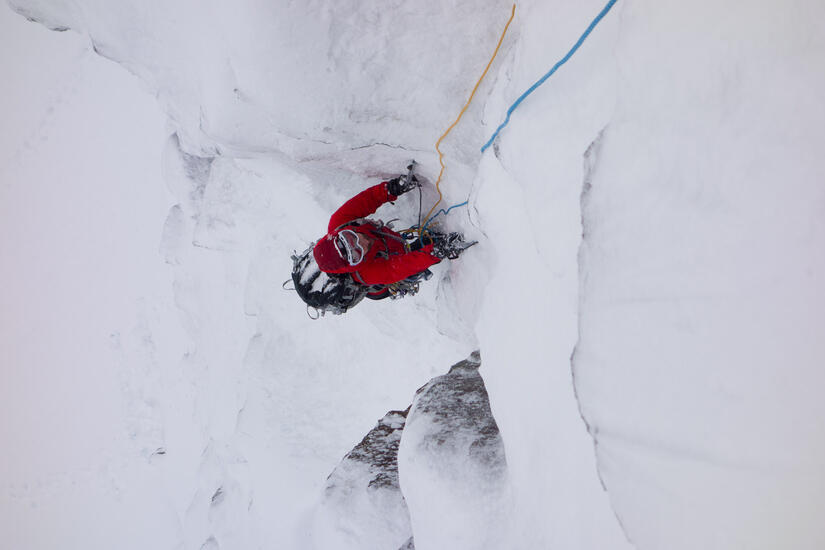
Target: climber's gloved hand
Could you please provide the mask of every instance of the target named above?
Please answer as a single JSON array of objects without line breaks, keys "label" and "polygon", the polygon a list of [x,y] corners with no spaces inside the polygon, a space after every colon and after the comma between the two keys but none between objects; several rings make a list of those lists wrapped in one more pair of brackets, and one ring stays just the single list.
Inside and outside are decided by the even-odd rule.
[{"label": "climber's gloved hand", "polygon": [[400,176],[392,179],[387,182],[387,189],[388,193],[397,197],[420,185],[415,175],[408,176]]}]

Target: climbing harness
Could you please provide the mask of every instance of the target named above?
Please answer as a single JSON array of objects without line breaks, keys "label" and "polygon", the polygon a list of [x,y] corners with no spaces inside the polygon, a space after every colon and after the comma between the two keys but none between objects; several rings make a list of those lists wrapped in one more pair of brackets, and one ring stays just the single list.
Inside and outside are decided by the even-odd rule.
[{"label": "climbing harness", "polygon": [[[345,313],[365,298],[376,300],[387,298],[396,299],[417,294],[420,282],[430,279],[434,273],[427,269],[392,284],[368,284],[360,276],[358,272],[346,273],[328,273],[321,270],[314,258],[313,251],[316,243],[312,243],[302,254],[292,254],[293,266],[291,280],[285,281],[282,286],[284,290],[295,291],[307,306],[307,314],[311,319],[316,320],[328,312],[336,315]],[[369,236],[375,240],[377,246],[383,245],[384,250],[377,252],[376,257],[380,256],[386,258],[403,252],[390,252],[389,239],[403,243],[405,252],[416,251],[415,240],[411,246],[407,239],[416,238],[412,235],[400,236],[383,229],[391,227],[379,221],[363,218],[349,223],[339,228],[335,243],[338,253],[351,265],[357,265],[366,256],[367,252],[358,241],[359,233],[346,227],[368,227]],[[338,237],[343,235],[342,243],[337,242]]]}]

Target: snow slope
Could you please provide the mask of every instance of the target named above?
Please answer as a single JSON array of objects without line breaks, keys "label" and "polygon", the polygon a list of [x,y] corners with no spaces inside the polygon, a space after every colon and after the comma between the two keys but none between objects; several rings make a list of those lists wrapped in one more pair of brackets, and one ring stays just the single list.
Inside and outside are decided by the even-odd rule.
[{"label": "snow slope", "polygon": [[[822,509],[825,405],[813,394],[821,385],[824,245],[822,131],[825,126],[822,9],[816,1],[729,3],[621,0],[566,67],[523,103],[493,149],[477,151],[514,99],[564,54],[602,6],[600,2],[522,2],[499,58],[462,123],[446,142],[445,204],[472,201],[444,221],[482,241],[457,262],[441,266],[419,295],[396,303],[365,303],[343,317],[309,321],[296,297],[279,287],[289,271],[289,254],[320,236],[330,212],[348,197],[416,157],[429,181],[438,173],[432,143],[455,117],[490,54],[511,7],[504,2],[257,2],[11,0],[13,9],[48,26],[80,32],[52,34],[4,11],[4,41],[28,52],[23,63],[4,48],[2,71],[13,75],[4,141],[3,176],[2,317],[4,436],[14,451],[3,455],[0,532],[13,547],[154,548],[308,548],[354,537],[334,526],[353,524],[322,498],[327,477],[387,410],[404,408],[421,385],[480,347],[484,380],[506,455],[505,488],[481,498],[436,484],[439,464],[421,470],[426,429],[401,439],[399,472],[417,548],[463,547],[637,549],[823,548],[825,537],[816,512]],[[501,527],[488,537],[472,522],[440,523],[428,500],[461,503],[468,518],[496,517]],[[418,197],[406,196],[379,214],[414,221]],[[92,51],[126,68],[137,81]]]},{"label": "snow slope", "polygon": [[112,547],[113,542],[128,538],[135,547],[152,546],[152,532],[175,533],[178,528],[175,515],[165,499],[164,478],[154,465],[152,454],[163,445],[163,419],[153,401],[172,401],[164,388],[169,372],[158,369],[157,361],[164,356],[180,356],[184,350],[168,271],[158,260],[157,245],[171,200],[163,185],[159,161],[166,120],[135,78],[92,53],[79,35],[51,32],[3,9],[0,13],[4,99],[0,186],[0,350],[0,437],[4,441],[0,469],[0,544],[5,548]]}]

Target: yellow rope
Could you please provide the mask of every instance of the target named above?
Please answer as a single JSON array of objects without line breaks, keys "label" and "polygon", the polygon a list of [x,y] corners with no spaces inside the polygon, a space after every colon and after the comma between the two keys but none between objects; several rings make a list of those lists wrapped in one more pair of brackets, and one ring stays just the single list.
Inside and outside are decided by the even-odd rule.
[{"label": "yellow rope", "polygon": [[[515,3],[512,7],[511,15],[500,37],[492,56],[480,77],[474,87],[466,103],[455,120],[441,136],[436,143],[435,148],[439,155],[440,171],[436,183],[436,187],[439,196],[438,200],[422,220],[428,220],[430,216],[435,210],[442,200],[443,196],[440,190],[440,183],[445,169],[445,165],[443,161],[443,154],[440,149],[440,145],[442,141],[457,124],[469,106],[478,88],[496,57],[508,29],[515,15],[516,6]],[[419,228],[419,235],[421,232],[421,228]]]}]

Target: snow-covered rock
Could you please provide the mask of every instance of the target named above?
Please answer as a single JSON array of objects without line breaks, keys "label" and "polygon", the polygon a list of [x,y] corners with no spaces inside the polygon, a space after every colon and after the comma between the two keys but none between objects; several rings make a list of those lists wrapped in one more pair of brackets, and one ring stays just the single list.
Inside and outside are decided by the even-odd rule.
[{"label": "snow-covered rock", "polygon": [[370,548],[399,548],[412,537],[408,510],[398,482],[398,449],[409,409],[402,411],[389,411],[377,424],[345,457],[329,476],[314,524],[313,537],[317,548],[357,549]]},{"label": "snow-covered rock", "polygon": [[[327,475],[373,424],[376,411],[390,410],[441,371],[446,358],[484,351],[484,386],[469,362],[446,377],[487,391],[499,434],[484,440],[461,407],[444,420],[435,405],[462,399],[437,380],[415,399],[399,449],[399,474],[415,543],[383,515],[372,534],[394,532],[392,542],[425,548],[528,548],[621,550],[822,548],[825,440],[822,364],[825,256],[823,129],[825,125],[825,32],[822,1],[731,3],[621,0],[569,63],[518,108],[511,123],[484,156],[477,150],[513,100],[561,57],[604,4],[600,1],[523,1],[498,59],[462,122],[445,143],[445,206],[471,198],[469,207],[442,219],[482,241],[457,262],[441,266],[415,299],[365,304],[344,316],[311,323],[295,297],[281,289],[292,251],[317,238],[340,202],[415,158],[431,182],[439,169],[432,145],[457,114],[491,52],[511,6],[500,1],[243,1],[218,5],[190,0],[9,0],[15,11],[54,30],[78,30],[43,37],[5,31],[2,66],[10,99],[4,106],[1,258],[3,330],[3,436],[1,516],[13,547],[51,548],[70,540],[86,548],[308,548],[321,533],[311,519]],[[367,533],[374,502],[362,496],[345,521]],[[418,201],[407,195],[378,215],[414,220]],[[131,93],[139,86],[154,96],[169,127],[153,111]],[[118,80],[96,54],[113,61],[139,78]],[[424,208],[434,201],[435,189],[425,188]],[[506,448],[506,476],[496,456]]]},{"label": "snow-covered rock", "polygon": [[410,510],[415,546],[418,550],[449,548],[500,548],[506,542],[502,539],[507,527],[507,471],[504,447],[489,405],[488,395],[479,371],[480,355],[476,352],[467,359],[452,366],[448,373],[432,380],[417,392],[403,433],[399,455],[401,486]]},{"label": "snow-covered rock", "polygon": [[[476,351],[467,359],[452,366],[447,374],[435,378],[417,391],[412,405],[406,411],[390,411],[344,458],[330,475],[313,522],[313,539],[316,548],[399,548],[403,549],[450,548],[495,548],[500,544],[495,535],[507,519],[503,506],[506,496],[506,462],[503,444],[489,406],[488,396],[479,372],[480,356]],[[408,497],[412,503],[412,528]],[[485,502],[483,506],[476,505],[479,498]],[[399,469],[404,488],[399,485]],[[443,522],[446,513],[450,521]]]}]

